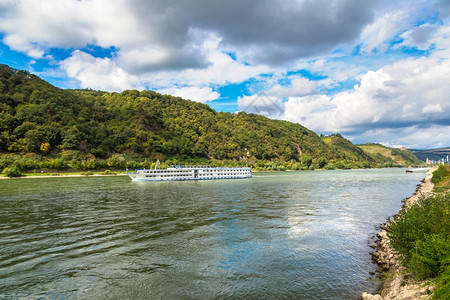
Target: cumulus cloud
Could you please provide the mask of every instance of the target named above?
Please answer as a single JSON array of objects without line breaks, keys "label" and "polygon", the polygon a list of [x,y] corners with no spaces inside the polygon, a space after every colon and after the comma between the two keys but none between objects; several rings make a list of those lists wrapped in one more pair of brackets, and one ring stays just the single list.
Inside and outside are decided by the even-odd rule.
[{"label": "cumulus cloud", "polygon": [[195,69],[207,67],[209,63],[198,48],[200,47],[191,47],[189,44],[180,49],[168,49],[150,46],[138,47],[131,49],[127,49],[120,51],[117,62],[119,64],[125,68],[130,72],[136,74],[144,74],[150,71],[155,72],[165,70]]},{"label": "cumulus cloud", "polygon": [[428,104],[422,108],[422,113],[442,113],[443,111],[443,110],[440,104]]},{"label": "cumulus cloud", "polygon": [[0,15],[0,30],[5,33],[4,42],[13,49],[24,52],[37,48],[41,51],[46,51],[52,48],[70,49],[93,44],[104,47],[130,45],[142,42],[145,37],[139,29],[139,24],[129,12],[127,0],[115,0],[112,6],[110,1],[103,0],[87,1],[55,0],[42,1],[36,0],[20,0],[4,2]]},{"label": "cumulus cloud", "polygon": [[190,87],[174,87],[165,89],[157,90],[158,92],[163,94],[167,94],[180,97],[194,101],[199,102],[206,103],[204,102],[215,100],[221,96],[218,92],[214,91],[209,87]]},{"label": "cumulus cloud", "polygon": [[[60,62],[61,68],[66,71],[69,76],[78,80],[83,88],[103,89],[109,91],[117,91],[130,88],[141,89],[146,87],[166,93],[172,93],[177,96],[186,97],[195,101],[203,102],[217,99],[220,95],[212,90],[216,86],[244,81],[269,70],[264,66],[250,66],[235,60],[219,48],[220,39],[215,36],[211,36],[199,46],[206,56],[207,67],[201,69],[189,68],[181,71],[170,70],[134,75],[136,73],[124,67],[122,56],[117,56],[101,58],[97,58],[90,54],[80,50],[73,51],[70,57]],[[166,57],[165,52],[155,50],[153,54],[148,56],[139,54],[135,55],[136,60],[132,63],[139,67],[139,58],[143,58],[143,62],[158,63],[154,56]],[[129,59],[132,60],[133,55],[129,53]],[[109,78],[107,72],[111,72]],[[137,53],[142,49],[137,49]]]},{"label": "cumulus cloud", "polygon": [[163,71],[156,73],[148,73],[141,76],[151,86],[159,89],[174,86],[190,86],[194,85],[199,86],[215,86],[233,83],[241,82],[270,70],[265,66],[253,66],[246,64],[234,59],[220,48],[221,39],[215,36],[211,36],[200,46],[205,54],[208,66],[201,69],[196,69],[192,68],[179,71]]},{"label": "cumulus cloud", "polygon": [[290,84],[284,85],[277,83],[270,88],[266,93],[271,96],[280,97],[295,97],[309,95],[315,92],[318,82],[316,81],[312,81],[306,78],[298,76],[292,76],[287,78]]},{"label": "cumulus cloud", "polygon": [[355,134],[349,134],[345,136],[356,143],[364,143],[376,141],[386,146],[395,147],[404,146],[413,149],[428,149],[444,147],[448,147],[448,133],[450,130],[450,126],[433,125],[427,126],[413,125],[413,126],[401,128],[379,128],[366,131],[362,134],[361,133]]},{"label": "cumulus cloud", "polygon": [[432,56],[438,58],[443,59],[450,59],[450,24],[445,24],[447,25],[442,26],[438,29],[436,31],[433,35],[429,40],[430,45],[432,45],[435,47],[435,51],[433,51]]},{"label": "cumulus cloud", "polygon": [[[118,72],[123,79],[123,89],[131,88],[129,86],[147,86],[152,89],[161,90],[175,90],[174,87],[205,86],[215,86],[232,83],[241,82],[267,71],[269,69],[264,66],[252,66],[241,63],[222,51],[219,47],[220,39],[216,37],[212,36],[201,45],[202,51],[206,54],[206,58],[208,65],[206,68],[198,69],[191,68],[180,71],[172,70],[160,71],[156,73],[151,72],[137,76],[126,68],[121,64],[121,57],[103,58],[96,58],[89,54],[79,50],[74,51],[70,57],[61,62],[62,67],[70,77],[75,78],[81,82],[83,87],[99,88],[100,85],[109,91],[119,89]],[[117,72],[111,74],[110,83],[106,73],[108,70]],[[99,74],[101,77],[101,82],[97,79]],[[90,84],[89,78],[94,79]],[[212,100],[212,98],[205,99],[204,101]],[[162,53],[160,55],[164,56],[166,54]],[[151,57],[146,59],[151,60]]]},{"label": "cumulus cloud", "polygon": [[[370,141],[370,138],[381,137],[381,133],[392,138],[397,134],[425,132],[430,133],[429,127],[423,130],[423,126],[440,128],[449,132],[450,126],[450,86],[446,83],[450,77],[450,61],[443,61],[433,58],[419,58],[399,61],[376,71],[367,72],[362,78],[361,83],[351,91],[338,93],[332,98],[325,95],[318,95],[303,97],[291,97],[285,104],[286,113],[283,118],[291,121],[300,123],[316,131],[328,133],[340,132],[360,140]],[[414,142],[408,143],[406,139],[400,139],[409,147]],[[416,128],[415,132],[407,128]]]},{"label": "cumulus cloud", "polygon": [[365,27],[360,37],[361,49],[363,53],[384,52],[401,39],[403,39],[403,46],[413,46],[419,49],[425,49],[428,39],[440,22],[435,18],[439,13],[444,18],[446,17],[445,8],[449,6],[445,4],[446,0],[440,1],[433,0],[429,1],[417,1],[412,3],[411,1],[387,1],[380,1],[373,22]]},{"label": "cumulus cloud", "polygon": [[364,26],[372,20],[371,4],[355,0],[285,1],[280,2],[271,0],[228,1],[200,0],[194,2],[158,0],[153,1],[139,0],[96,0],[88,1],[54,0],[45,1],[33,0],[18,0],[4,3],[1,12],[0,30],[5,33],[5,43],[13,49],[40,57],[51,47],[67,49],[83,47],[92,44],[107,48],[113,45],[123,52],[123,68],[131,70],[137,68],[127,57],[134,54],[148,54],[160,59],[156,62],[146,59],[143,68],[147,71],[178,68],[203,67],[205,62],[200,51],[196,46],[198,41],[191,31],[207,31],[220,37],[225,48],[239,50],[242,59],[261,64],[282,64],[291,60],[329,50],[340,43],[356,39]]},{"label": "cumulus cloud", "polygon": [[363,43],[362,51],[370,53],[374,51],[379,51],[383,52],[387,50],[388,45],[397,34],[409,27],[409,24],[412,20],[408,10],[398,9],[400,10],[390,11],[385,13],[377,18],[374,23],[367,26],[363,31],[361,37]]},{"label": "cumulus cloud", "polygon": [[286,119],[299,122],[314,130],[325,132],[339,132],[348,133],[361,132],[375,128],[400,128],[424,123],[433,124],[450,125],[450,102],[448,98],[450,91],[450,86],[446,83],[450,77],[450,61],[441,62],[440,60],[431,58],[401,60],[376,71],[369,71],[362,78],[360,84],[351,91],[337,93],[334,98],[324,95],[320,95],[304,97],[291,97],[286,104]]},{"label": "cumulus cloud", "polygon": [[67,73],[70,77],[75,78],[80,81],[80,86],[83,88],[89,88],[112,91],[121,91],[125,89],[143,89],[144,87],[138,77],[129,74],[116,64],[109,58],[96,58],[89,54],[82,51],[76,50],[71,54],[73,55],[61,62],[61,66]]},{"label": "cumulus cloud", "polygon": [[400,45],[405,47],[416,48],[420,50],[428,50],[432,46],[430,40],[433,36],[433,34],[437,28],[435,25],[426,23],[420,26],[407,31],[399,36],[404,40]]}]

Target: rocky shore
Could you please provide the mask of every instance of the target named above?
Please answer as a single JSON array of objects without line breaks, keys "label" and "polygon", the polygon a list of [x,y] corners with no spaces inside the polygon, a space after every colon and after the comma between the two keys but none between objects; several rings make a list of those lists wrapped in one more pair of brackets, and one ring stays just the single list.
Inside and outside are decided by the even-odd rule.
[{"label": "rocky shore", "polygon": [[[433,289],[430,285],[425,285],[426,282],[419,282],[409,279],[410,275],[400,263],[398,257],[394,252],[390,245],[390,241],[387,235],[388,224],[383,224],[380,231],[377,235],[378,239],[377,244],[376,251],[372,253],[372,258],[379,266],[378,270],[383,277],[383,281],[379,289],[375,295],[364,292],[359,299],[366,300],[383,300],[430,299]],[[418,187],[415,194],[409,198],[405,199],[402,209],[408,209],[422,197],[426,197],[432,193],[434,185],[431,181],[432,174],[429,174]]]}]

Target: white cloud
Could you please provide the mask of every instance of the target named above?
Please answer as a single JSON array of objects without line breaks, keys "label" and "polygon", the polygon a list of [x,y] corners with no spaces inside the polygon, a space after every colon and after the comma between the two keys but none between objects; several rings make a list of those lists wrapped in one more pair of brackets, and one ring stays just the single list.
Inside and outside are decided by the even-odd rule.
[{"label": "white cloud", "polygon": [[127,73],[110,58],[96,58],[89,54],[78,50],[72,52],[72,56],[61,62],[61,66],[71,78],[75,78],[80,81],[81,88],[88,88],[99,89],[109,91],[121,91],[125,89],[143,89],[144,87],[138,78]]},{"label": "white cloud", "polygon": [[363,52],[369,54],[373,52],[384,52],[390,47],[392,42],[399,37],[404,39],[405,46],[410,45],[414,45],[421,48],[425,47],[426,41],[430,34],[434,29],[432,24],[425,24],[421,26],[415,25],[429,19],[434,20],[439,9],[436,5],[440,1],[430,1],[380,1],[375,17],[375,21],[365,27],[360,37]]},{"label": "white cloud", "polygon": [[219,98],[220,94],[208,87],[173,87],[171,88],[158,90],[156,91],[163,94],[167,94],[180,97],[194,101],[199,102],[206,103],[204,102],[215,100]]},{"label": "white cloud", "polygon": [[429,24],[428,23],[420,26],[407,31],[400,35],[403,41],[399,46],[403,46],[407,47],[416,48],[420,50],[428,50],[431,46],[430,39],[435,31],[437,29],[435,25]]},{"label": "white cloud", "polygon": [[26,52],[37,47],[43,51],[53,47],[68,49],[76,47],[83,47],[89,44],[95,44],[107,48],[114,45],[119,46],[132,46],[148,39],[139,28],[139,24],[130,10],[129,2],[124,0],[116,0],[112,3],[107,0],[85,1],[57,0],[48,0],[44,1],[36,0],[21,0],[17,1],[11,1],[3,7],[2,17],[0,21],[0,30],[5,32],[5,43],[15,50]]},{"label": "white cloud", "polygon": [[309,126],[314,125],[316,130],[321,129],[321,127],[325,132],[327,128],[333,127],[333,124],[325,124],[333,120],[330,116],[328,119],[323,119],[323,115],[332,112],[335,108],[329,96],[323,95],[308,95],[310,96],[298,97],[292,97],[284,104],[285,108],[285,112],[283,119],[290,121],[299,123],[308,127]]},{"label": "white cloud", "polygon": [[32,58],[43,58],[45,53],[41,48],[39,45],[37,45],[29,44],[28,41],[21,36],[16,34],[11,34],[6,36],[3,40],[6,44],[10,46],[12,49],[20,51],[25,53]]},{"label": "white cloud", "polygon": [[[422,124],[429,126],[440,126],[444,124],[450,124],[450,86],[447,81],[450,76],[450,60],[430,58],[408,59],[402,60],[386,66],[376,71],[370,71],[363,75],[360,83],[351,91],[337,93],[334,98],[324,95],[315,95],[303,97],[292,97],[284,104],[286,112],[283,119],[300,123],[315,131],[335,133],[339,132],[351,135],[361,136],[378,130],[384,132],[397,129],[404,130],[414,125],[420,131]],[[450,142],[448,136],[446,142]]]},{"label": "white cloud", "polygon": [[377,141],[387,146],[392,147],[404,146],[411,149],[430,149],[444,147],[448,147],[450,140],[449,142],[448,132],[450,132],[450,126],[433,125],[428,127],[422,127],[417,125],[408,127],[395,129],[391,128],[381,128],[369,130],[362,133],[351,135],[346,135],[353,143],[364,143]]},{"label": "white cloud", "polygon": [[387,12],[380,16],[371,24],[365,27],[361,35],[361,38],[363,42],[363,46],[362,50],[365,52],[370,53],[376,50],[378,50],[382,52],[386,51],[389,42],[400,32],[407,28],[408,28],[409,22],[411,21],[409,12],[401,9],[393,11]]},{"label": "white cloud", "polygon": [[447,24],[442,26],[438,29],[436,31],[433,35],[429,40],[430,44],[434,45],[435,49],[432,54],[433,57],[440,58],[450,59],[450,25]]},{"label": "white cloud", "polygon": [[208,65],[207,67],[200,69],[191,68],[180,71],[163,71],[156,73],[149,73],[142,76],[147,83],[152,87],[159,88],[167,88],[175,85],[182,86],[190,86],[194,85],[201,86],[210,85],[215,86],[241,82],[265,72],[269,72],[269,68],[265,66],[251,66],[243,62],[234,59],[223,50],[220,45],[221,39],[215,36],[211,35],[203,43],[200,47],[205,54]]},{"label": "white cloud", "polygon": [[427,104],[426,106],[422,108],[422,113],[439,113],[443,112],[442,108],[440,104]]},{"label": "white cloud", "polygon": [[[363,4],[356,1],[341,0],[305,2],[301,1],[278,4],[270,0],[249,0],[238,2],[225,2],[218,0],[187,2],[183,1],[111,0],[94,0],[86,1],[64,0],[17,0],[15,1],[2,1],[0,13],[0,32],[4,33],[4,42],[13,49],[40,59],[44,53],[53,48],[68,49],[82,49],[90,45],[106,48],[113,46],[123,55],[123,59],[133,66],[128,56],[134,54],[151,53],[156,55],[154,60],[146,58],[141,68],[151,73],[156,62],[156,70],[177,68],[179,70],[194,66],[203,68],[204,56],[195,45],[201,44],[194,32],[206,32],[219,36],[223,41],[224,47],[238,51],[240,59],[246,58],[258,64],[280,65],[305,56],[314,55],[318,49],[326,52],[343,41],[348,41],[357,37],[361,27],[372,20],[372,4]],[[129,70],[126,65],[121,65],[125,69]]]},{"label": "white cloud", "polygon": [[290,85],[282,85],[277,83],[270,88],[266,93],[271,96],[280,97],[292,97],[303,96],[308,95],[314,93],[318,83],[317,81],[312,81],[302,77],[296,76],[291,76],[286,79],[290,81]]},{"label": "white cloud", "polygon": [[[116,90],[143,87],[146,86],[156,90],[171,90],[175,87],[200,87],[198,91],[202,90],[202,93],[205,98],[196,98],[193,93],[186,93],[186,95],[192,96],[199,101],[207,101],[215,99],[217,95],[212,92],[208,95],[204,94],[205,87],[209,87],[210,92],[214,86],[241,82],[258,75],[269,70],[264,66],[253,67],[233,59],[220,48],[220,39],[214,36],[210,36],[210,38],[206,40],[199,46],[206,55],[208,67],[201,69],[197,69],[191,68],[180,71],[162,71],[155,73],[149,73],[143,74],[138,77],[128,70],[134,53],[137,59],[135,65],[141,58],[150,63],[155,62],[151,56],[146,59],[146,54],[151,55],[153,50],[149,49],[147,53],[141,51],[147,49],[138,49],[135,51],[128,52],[127,60],[124,60],[122,56],[109,58],[96,58],[89,54],[79,50],[74,51],[72,56],[62,62],[61,65],[70,77],[75,78],[80,81],[82,87],[101,88],[108,90]],[[154,53],[164,56],[164,52],[160,52],[156,49]],[[108,72],[112,72],[110,78],[108,78]]]}]

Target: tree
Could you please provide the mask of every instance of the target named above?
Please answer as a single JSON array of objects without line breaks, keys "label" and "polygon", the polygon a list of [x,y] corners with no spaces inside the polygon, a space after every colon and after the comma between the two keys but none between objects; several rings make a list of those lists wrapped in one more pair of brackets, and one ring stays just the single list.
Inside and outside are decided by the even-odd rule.
[{"label": "tree", "polygon": [[324,168],[327,163],[328,162],[326,158],[322,157],[321,157],[317,159],[317,162],[318,168],[322,169],[323,168]]},{"label": "tree", "polygon": [[302,165],[308,168],[311,166],[312,162],[312,158],[309,156],[303,156],[301,160]]},{"label": "tree", "polygon": [[6,175],[8,177],[18,177],[22,176],[21,172],[20,171],[17,167],[11,166],[13,167],[5,168],[2,173]]},{"label": "tree", "polygon": [[40,145],[40,150],[44,153],[48,153],[50,149],[50,144],[47,142],[45,142]]}]

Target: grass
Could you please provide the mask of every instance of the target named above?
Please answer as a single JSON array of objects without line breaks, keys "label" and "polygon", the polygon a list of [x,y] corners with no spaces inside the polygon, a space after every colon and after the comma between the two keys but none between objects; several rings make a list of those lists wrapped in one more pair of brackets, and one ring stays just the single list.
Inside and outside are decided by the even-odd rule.
[{"label": "grass", "polygon": [[433,172],[433,176],[432,181],[436,186],[437,187],[450,187],[450,165],[441,165],[437,170]]}]

